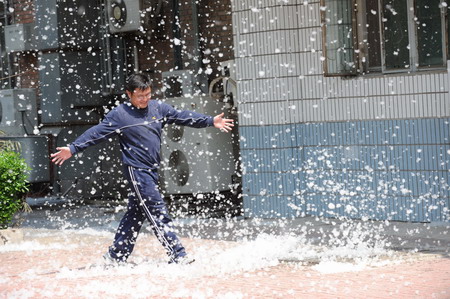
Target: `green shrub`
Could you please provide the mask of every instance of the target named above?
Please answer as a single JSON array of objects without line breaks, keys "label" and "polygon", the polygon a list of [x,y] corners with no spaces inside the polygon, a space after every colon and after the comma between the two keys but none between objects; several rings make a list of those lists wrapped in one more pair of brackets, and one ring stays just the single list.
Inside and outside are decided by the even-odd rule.
[{"label": "green shrub", "polygon": [[6,228],[11,222],[12,218],[16,212],[25,207],[26,203],[24,199],[24,196],[28,190],[27,180],[27,173],[29,169],[24,159],[20,157],[20,154],[7,150],[2,150],[0,153],[0,228]]}]

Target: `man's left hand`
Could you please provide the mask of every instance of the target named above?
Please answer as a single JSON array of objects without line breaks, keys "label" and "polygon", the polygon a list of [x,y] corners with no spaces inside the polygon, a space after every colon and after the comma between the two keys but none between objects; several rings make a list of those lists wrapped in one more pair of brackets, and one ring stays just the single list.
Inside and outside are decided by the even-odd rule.
[{"label": "man's left hand", "polygon": [[230,132],[234,126],[234,121],[233,119],[229,119],[223,118],[224,114],[225,113],[222,113],[214,117],[214,126],[224,132]]}]

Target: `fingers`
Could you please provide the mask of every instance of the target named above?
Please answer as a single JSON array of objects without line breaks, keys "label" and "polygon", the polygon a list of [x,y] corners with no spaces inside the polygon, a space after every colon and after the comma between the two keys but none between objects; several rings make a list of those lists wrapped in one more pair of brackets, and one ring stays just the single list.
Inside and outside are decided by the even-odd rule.
[{"label": "fingers", "polygon": [[61,152],[60,151],[56,153],[54,153],[50,155],[52,159],[51,161],[56,164],[58,164],[61,158],[60,157]]},{"label": "fingers", "polygon": [[[221,124],[220,130],[223,132],[230,132],[234,126],[234,120],[232,119],[226,119],[222,118],[221,122],[220,126]],[[224,114],[225,113],[220,114],[223,116]]]},{"label": "fingers", "polygon": [[227,122],[223,123],[223,124],[220,130],[223,132],[230,132],[234,126],[234,124],[231,120],[231,122]]},{"label": "fingers", "polygon": [[52,154],[52,157],[55,157],[51,161],[57,165],[62,165],[63,163],[66,159],[65,159],[59,155],[57,155],[61,152],[59,152],[55,154]]},{"label": "fingers", "polygon": [[223,132],[230,132],[234,126],[234,120],[232,119],[223,118],[223,116],[226,114],[223,112],[214,117],[214,126]]},{"label": "fingers", "polygon": [[58,147],[57,148],[55,148],[59,151],[50,155],[52,159],[51,161],[55,164],[58,165],[62,165],[63,163],[67,158],[64,157],[64,152],[63,154],[62,148]]}]

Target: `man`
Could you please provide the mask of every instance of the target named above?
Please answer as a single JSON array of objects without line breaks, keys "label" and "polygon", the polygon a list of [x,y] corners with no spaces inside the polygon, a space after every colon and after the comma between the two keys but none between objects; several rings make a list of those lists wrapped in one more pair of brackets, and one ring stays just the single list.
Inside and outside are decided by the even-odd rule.
[{"label": "man", "polygon": [[114,263],[122,263],[126,261],[132,252],[139,232],[145,219],[148,220],[155,234],[167,251],[170,259],[169,263],[189,264],[195,260],[188,257],[184,248],[172,228],[172,221],[168,214],[166,206],[158,190],[158,178],[157,169],[160,163],[161,130],[167,124],[184,125],[197,128],[212,126],[228,133],[234,125],[233,120],[223,118],[224,113],[213,117],[190,111],[178,111],[168,104],[150,100],[152,84],[151,80],[145,74],[133,74],[128,79],[125,87],[129,102],[121,104],[109,112],[101,123],[89,129],[67,147],[57,147],[58,152],[51,155],[53,163],[60,165],[75,154],[91,146],[99,143],[114,136],[118,136],[120,142],[126,178],[132,191],[129,200],[127,210],[119,225],[112,245],[104,256],[107,261]]}]

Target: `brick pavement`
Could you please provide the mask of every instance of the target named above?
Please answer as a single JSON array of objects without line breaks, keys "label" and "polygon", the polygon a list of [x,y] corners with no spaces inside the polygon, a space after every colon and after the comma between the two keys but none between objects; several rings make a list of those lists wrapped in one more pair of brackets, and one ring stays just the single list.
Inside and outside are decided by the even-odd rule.
[{"label": "brick pavement", "polygon": [[[302,262],[276,262],[272,261],[246,265],[246,252],[242,252],[242,261],[238,250],[250,250],[239,242],[216,241],[201,239],[183,239],[185,245],[198,259],[194,264],[186,266],[170,265],[165,264],[165,255],[161,247],[151,234],[144,234],[140,236],[132,259],[139,264],[134,267],[128,266],[110,269],[103,269],[101,258],[112,238],[112,233],[77,233],[69,231],[28,229],[25,233],[24,241],[0,246],[0,298],[185,298],[443,298],[450,298],[450,259],[447,255],[412,253],[396,253],[375,264],[363,267],[357,272],[358,262],[352,261],[337,266],[354,265],[347,272],[321,271],[316,261]],[[214,257],[207,261],[208,254]]]}]

